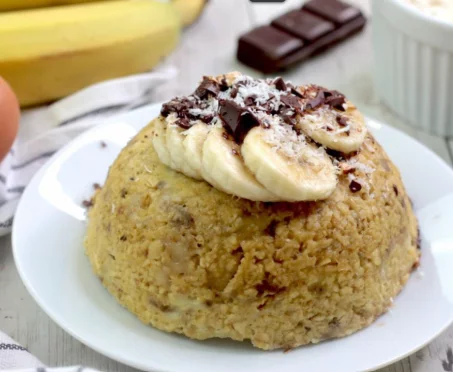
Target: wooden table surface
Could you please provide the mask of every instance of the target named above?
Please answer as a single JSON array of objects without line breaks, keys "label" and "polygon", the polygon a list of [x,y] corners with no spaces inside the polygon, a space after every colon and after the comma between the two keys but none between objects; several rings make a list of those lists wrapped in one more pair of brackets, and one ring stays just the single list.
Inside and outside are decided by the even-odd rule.
[{"label": "wooden table surface", "polygon": [[[247,0],[212,0],[201,19],[194,25],[185,31],[178,49],[164,63],[178,67],[181,73],[176,80],[156,90],[154,99],[161,100],[177,95],[191,93],[202,75],[211,74],[219,74],[233,70],[240,70],[253,76],[261,76],[236,62],[235,57],[237,36],[257,24],[261,24],[287,9],[295,8],[301,5],[301,0],[288,0],[283,4],[252,4]],[[10,236],[0,238],[0,329],[25,346],[46,364],[56,366],[81,364],[105,371],[134,371],[134,370],[109,359],[84,346],[62,330],[33,301],[21,283],[14,265],[11,249]],[[284,77],[298,83],[315,83],[342,91],[367,115],[379,119],[404,131],[417,139],[433,150],[449,164],[453,164],[453,142],[426,134],[412,128],[396,117],[380,104],[374,92],[372,73],[372,60],[371,27],[368,26],[363,33],[318,57],[285,74]],[[409,357],[379,371],[382,372],[445,372],[453,370],[453,360],[448,360],[447,353],[453,346],[453,326],[428,346]],[[371,19],[369,0],[349,0],[360,6]]]}]

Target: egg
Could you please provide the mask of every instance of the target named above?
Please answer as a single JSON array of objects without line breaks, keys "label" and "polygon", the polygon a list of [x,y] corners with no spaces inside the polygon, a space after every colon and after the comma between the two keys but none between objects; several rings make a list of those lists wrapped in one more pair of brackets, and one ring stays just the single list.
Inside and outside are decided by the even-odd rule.
[{"label": "egg", "polygon": [[18,101],[13,91],[6,81],[0,77],[0,161],[4,158],[9,151],[17,135],[20,117],[20,111]]}]

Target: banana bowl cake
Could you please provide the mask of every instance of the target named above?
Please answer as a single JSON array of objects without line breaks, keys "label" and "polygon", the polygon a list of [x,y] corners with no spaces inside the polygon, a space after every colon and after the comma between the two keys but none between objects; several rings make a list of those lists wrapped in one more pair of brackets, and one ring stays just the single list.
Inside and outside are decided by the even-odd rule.
[{"label": "banana bowl cake", "polygon": [[235,73],[205,78],[191,96],[176,98],[163,105],[161,113],[128,144],[111,167],[105,185],[96,193],[90,213],[85,248],[95,273],[113,296],[144,323],[165,331],[178,333],[200,340],[217,337],[251,341],[254,346],[263,349],[289,348],[351,334],[367,326],[390,307],[394,298],[402,289],[419,260],[417,221],[398,170],[367,129],[360,113],[341,93],[313,85],[295,86],[279,78],[259,80]]}]

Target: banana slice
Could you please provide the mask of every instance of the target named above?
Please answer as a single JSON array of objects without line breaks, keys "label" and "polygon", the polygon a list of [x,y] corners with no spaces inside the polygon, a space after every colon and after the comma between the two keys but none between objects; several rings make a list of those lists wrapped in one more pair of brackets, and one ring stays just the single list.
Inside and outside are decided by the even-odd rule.
[{"label": "banana slice", "polygon": [[203,147],[210,130],[209,126],[200,121],[192,126],[185,134],[185,138],[183,144],[184,155],[189,165],[196,171],[200,173],[203,179],[217,189],[224,192],[226,191],[218,184],[204,171],[202,163],[203,151]]},{"label": "banana slice", "polygon": [[359,150],[365,139],[367,131],[363,116],[359,112],[356,108],[351,106],[345,113],[330,109],[319,110],[313,113],[302,116],[296,126],[302,130],[316,142],[330,149],[346,153],[350,153]]},{"label": "banana slice", "polygon": [[185,132],[185,137],[182,144],[185,158],[189,166],[201,176],[202,172],[202,155],[203,145],[206,139],[209,132],[209,127],[202,122],[198,122]]},{"label": "banana slice", "polygon": [[252,172],[260,183],[282,200],[289,201],[309,201],[325,199],[334,191],[337,181],[335,168],[325,150],[307,142],[295,133],[291,128],[287,129],[288,133],[282,132],[280,137],[285,138],[284,148],[277,148],[270,143],[269,135],[274,135],[268,132],[273,129],[254,127],[247,135],[242,146],[242,154],[246,165]]},{"label": "banana slice", "polygon": [[209,133],[203,146],[203,154],[202,158],[203,174],[206,180],[211,179],[227,193],[232,194],[247,199],[255,201],[277,201],[279,198],[267,190],[259,183],[245,166],[240,155],[240,147],[232,141],[224,137],[225,131],[223,128],[213,127]]},{"label": "banana slice", "polygon": [[154,148],[161,162],[167,166],[171,168],[171,161],[170,154],[167,148],[166,139],[166,130],[167,124],[165,119],[161,117],[154,120],[154,127],[153,136],[152,140]]},{"label": "banana slice", "polygon": [[166,143],[170,158],[172,168],[179,171],[187,176],[199,180],[203,179],[202,178],[201,174],[202,173],[191,167],[185,155],[184,150],[183,143],[185,139],[184,130],[175,124],[168,124],[166,131]]}]

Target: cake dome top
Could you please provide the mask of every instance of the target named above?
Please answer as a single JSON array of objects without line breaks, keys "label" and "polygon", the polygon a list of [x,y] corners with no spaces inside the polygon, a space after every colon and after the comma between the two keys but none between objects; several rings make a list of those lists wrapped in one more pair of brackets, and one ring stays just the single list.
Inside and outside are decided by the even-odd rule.
[{"label": "cake dome top", "polygon": [[191,178],[204,180],[223,192],[254,201],[305,201],[326,199],[331,195],[337,185],[337,175],[341,168],[334,154],[349,154],[359,151],[364,141],[367,131],[362,115],[341,93],[315,85],[295,86],[279,77],[275,79],[256,79],[236,72],[214,77],[204,77],[197,89],[190,96],[176,97],[162,106],[160,121],[156,121],[153,143],[161,162]]}]

